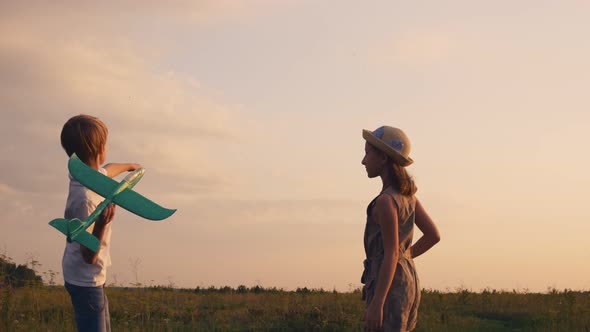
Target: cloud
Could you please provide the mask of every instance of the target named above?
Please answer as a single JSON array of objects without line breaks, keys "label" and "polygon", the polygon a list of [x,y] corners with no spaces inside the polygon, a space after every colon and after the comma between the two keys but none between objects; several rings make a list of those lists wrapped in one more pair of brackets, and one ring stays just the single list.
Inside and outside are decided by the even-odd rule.
[{"label": "cloud", "polygon": [[60,146],[59,135],[64,122],[71,116],[82,113],[98,116],[109,126],[109,162],[141,162],[148,172],[137,190],[163,205],[175,207],[175,203],[162,198],[161,193],[167,191],[189,196],[207,196],[225,188],[228,183],[235,183],[223,163],[209,158],[210,152],[241,144],[244,133],[252,123],[243,114],[239,106],[225,103],[221,93],[212,94],[197,77],[181,74],[167,67],[158,51],[159,46],[154,40],[134,38],[128,33],[141,18],[130,13],[106,8],[71,7],[64,2],[43,6],[23,6],[1,2],[0,7],[0,138],[0,172],[6,175],[0,184],[0,218],[4,224],[0,242],[16,252],[14,259],[21,260],[24,238],[44,255],[40,260],[57,270],[56,255],[63,250],[63,237],[46,225],[49,220],[63,215],[68,183],[65,154]]},{"label": "cloud", "polygon": [[[117,273],[119,277],[125,276],[129,268],[123,263],[134,257],[146,257],[142,269],[144,279],[166,280],[166,271],[174,271],[180,285],[190,288],[200,284],[215,285],[253,283],[258,280],[267,286],[290,287],[302,285],[344,289],[349,283],[358,280],[362,263],[362,233],[364,225],[364,202],[320,200],[314,201],[290,200],[224,200],[196,199],[192,198],[185,201],[175,200],[177,212],[170,220],[158,223],[149,223],[120,210],[116,221],[117,247],[113,246],[113,256],[117,261],[110,273]],[[352,264],[354,273],[341,267]],[[324,276],[318,281],[313,274]]]},{"label": "cloud", "polygon": [[0,183],[0,194],[6,195],[7,194],[12,194],[15,190],[10,186],[6,184],[2,183]]},{"label": "cloud", "polygon": [[366,216],[364,212],[365,202],[353,200],[328,200],[324,199],[310,200],[228,199],[223,200],[199,199],[192,197],[180,197],[175,193],[163,197],[172,197],[178,206],[179,210],[191,211],[191,219],[203,221],[214,220],[216,225],[308,225],[329,225],[362,224]]},{"label": "cloud", "polygon": [[102,28],[114,25],[126,25],[136,23],[147,18],[151,18],[157,21],[165,20],[169,24],[212,24],[229,21],[260,14],[265,12],[269,12],[278,7],[284,7],[297,2],[289,0],[276,1],[268,0],[226,0],[174,1],[149,1],[130,0],[118,2],[89,2],[67,1],[56,1],[49,3],[38,2],[34,4],[17,2],[0,2],[0,12],[7,16],[24,16],[33,19],[37,22],[51,20],[58,24],[60,22],[79,23],[83,25],[90,22],[93,26]]},{"label": "cloud", "polygon": [[[7,144],[0,147],[2,171],[13,175],[8,184],[28,191],[41,190],[58,186],[63,179],[49,176],[56,173],[53,165],[64,166],[64,156],[59,145],[59,133],[64,122],[73,115],[83,113],[95,115],[102,119],[110,129],[109,148],[116,162],[132,161],[149,163],[154,171],[168,176],[167,181],[188,189],[213,190],[229,176],[220,163],[214,163],[204,157],[212,145],[237,144],[250,122],[244,118],[239,106],[226,104],[210,94],[196,78],[178,73],[163,66],[158,55],[148,51],[157,46],[113,33],[109,28],[102,32],[95,17],[90,17],[86,25],[66,28],[59,15],[45,15],[36,25],[29,21],[40,9],[25,10],[15,5],[11,10],[18,14],[0,22],[0,106],[3,111],[0,127],[1,137]],[[51,170],[43,174],[38,167],[41,159]],[[97,15],[114,8],[99,7]],[[90,11],[83,6],[75,10]],[[48,8],[50,13],[56,9]]]},{"label": "cloud", "polygon": [[371,61],[378,64],[389,63],[408,66],[416,66],[431,65],[439,63],[452,56],[457,42],[450,34],[434,31],[408,31],[393,37],[387,41],[383,41],[369,50],[369,57]]}]

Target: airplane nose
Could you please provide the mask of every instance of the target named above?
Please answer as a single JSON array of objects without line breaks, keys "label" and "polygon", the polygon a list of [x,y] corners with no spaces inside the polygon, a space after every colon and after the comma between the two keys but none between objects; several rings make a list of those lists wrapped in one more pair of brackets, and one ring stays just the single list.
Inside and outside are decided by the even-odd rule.
[{"label": "airplane nose", "polygon": [[140,168],[130,173],[125,177],[124,181],[134,184],[138,182],[142,177],[144,174],[145,170],[144,168]]}]

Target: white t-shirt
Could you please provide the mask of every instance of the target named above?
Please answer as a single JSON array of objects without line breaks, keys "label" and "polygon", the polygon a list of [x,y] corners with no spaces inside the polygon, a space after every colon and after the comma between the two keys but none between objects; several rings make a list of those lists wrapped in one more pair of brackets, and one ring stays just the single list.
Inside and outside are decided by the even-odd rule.
[{"label": "white t-shirt", "polygon": [[[104,237],[101,242],[100,248],[97,260],[95,264],[89,264],[84,261],[80,244],[74,241],[70,242],[66,242],[62,263],[63,275],[66,282],[73,285],[85,287],[96,287],[104,285],[106,281],[106,270],[111,264],[110,254],[111,222],[106,226]],[[64,218],[69,219],[77,218],[83,221],[95,210],[97,205],[104,200],[104,198],[85,187],[69,175],[70,179],[69,190],[66,206],[64,214]],[[104,168],[100,168],[99,172],[105,175],[108,174]],[[92,234],[94,223],[86,231]]]}]

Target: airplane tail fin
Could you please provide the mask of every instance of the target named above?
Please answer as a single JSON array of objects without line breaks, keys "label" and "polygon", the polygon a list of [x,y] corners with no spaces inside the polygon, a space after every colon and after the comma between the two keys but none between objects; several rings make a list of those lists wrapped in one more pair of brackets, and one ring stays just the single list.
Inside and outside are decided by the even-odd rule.
[{"label": "airplane tail fin", "polygon": [[50,225],[58,230],[68,237],[69,233],[69,227],[70,220],[66,219],[59,218],[53,220],[49,222],[49,226]]},{"label": "airplane tail fin", "polygon": [[79,228],[84,223],[78,219],[71,219],[71,220],[59,218],[53,220],[49,222],[50,225],[58,230],[62,233],[67,236],[67,241],[75,241],[86,247],[94,252],[97,252],[100,246],[100,241],[96,237],[89,233],[83,228]]}]

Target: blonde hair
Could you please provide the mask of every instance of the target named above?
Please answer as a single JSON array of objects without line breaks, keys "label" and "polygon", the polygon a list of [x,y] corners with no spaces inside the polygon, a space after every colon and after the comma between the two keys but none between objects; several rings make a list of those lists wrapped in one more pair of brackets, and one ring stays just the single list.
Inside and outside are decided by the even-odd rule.
[{"label": "blonde hair", "polygon": [[64,125],[61,132],[61,144],[68,156],[70,156],[74,153],[84,162],[88,164],[92,160],[97,158],[106,144],[108,130],[105,124],[97,118],[92,116],[82,114],[70,118]]}]

